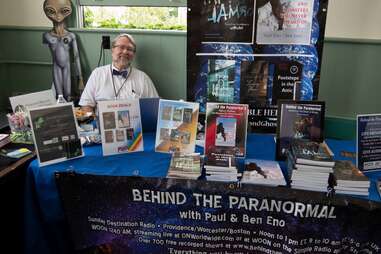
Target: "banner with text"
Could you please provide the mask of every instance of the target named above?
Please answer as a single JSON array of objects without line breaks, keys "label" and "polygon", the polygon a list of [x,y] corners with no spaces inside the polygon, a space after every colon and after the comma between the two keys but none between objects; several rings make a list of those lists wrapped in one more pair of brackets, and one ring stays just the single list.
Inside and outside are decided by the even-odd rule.
[{"label": "banner with text", "polygon": [[323,193],[295,190],[284,187],[270,187],[190,180],[105,176],[78,174],[70,173],[57,173],[56,178],[64,210],[66,214],[75,247],[83,253],[251,253],[380,253],[381,241],[381,204],[342,196],[338,196],[327,198]]}]

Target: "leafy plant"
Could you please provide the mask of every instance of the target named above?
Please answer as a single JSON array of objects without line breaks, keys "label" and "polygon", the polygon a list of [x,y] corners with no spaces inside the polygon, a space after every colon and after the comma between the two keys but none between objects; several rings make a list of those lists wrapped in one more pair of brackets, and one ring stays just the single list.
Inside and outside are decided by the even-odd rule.
[{"label": "leafy plant", "polygon": [[186,30],[186,9],[183,9],[171,7],[97,7],[90,7],[88,6],[84,8],[84,28],[103,28],[126,29],[140,29],[163,30]]}]

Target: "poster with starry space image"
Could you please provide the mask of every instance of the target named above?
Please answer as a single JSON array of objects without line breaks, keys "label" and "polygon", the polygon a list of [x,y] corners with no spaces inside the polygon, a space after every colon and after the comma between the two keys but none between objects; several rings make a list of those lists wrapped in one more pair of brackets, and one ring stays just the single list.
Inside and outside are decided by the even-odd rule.
[{"label": "poster with starry space image", "polygon": [[[239,0],[229,1],[211,0],[188,1],[187,31],[187,101],[200,102],[200,119],[204,118],[207,102],[222,102],[248,104],[250,108],[248,125],[250,132],[265,133],[275,133],[277,125],[277,99],[285,99],[311,101],[318,98],[326,19],[328,7],[328,0]],[[243,11],[245,5],[253,9],[254,24],[251,29],[255,38],[251,41],[242,38],[241,30],[232,31],[224,40],[206,40],[206,36],[209,32],[217,36],[226,32],[227,28],[225,23],[229,21],[232,15],[243,15],[248,13]],[[225,24],[213,25],[211,30],[203,25],[202,20],[218,20]],[[214,63],[226,63],[224,68],[215,68]],[[249,30],[249,25],[244,27]],[[250,32],[245,35],[250,36]],[[200,121],[200,125],[205,124]]]},{"label": "poster with starry space image", "polygon": [[56,180],[70,232],[75,249],[81,253],[105,253],[99,251],[107,250],[111,253],[153,253],[157,254],[172,253],[216,253],[216,248],[221,253],[380,253],[381,241],[381,203],[338,195],[329,198],[323,193],[291,189],[284,187],[272,187],[247,184],[238,185],[218,182],[177,179],[147,178],[77,174],[70,172],[56,173]]}]

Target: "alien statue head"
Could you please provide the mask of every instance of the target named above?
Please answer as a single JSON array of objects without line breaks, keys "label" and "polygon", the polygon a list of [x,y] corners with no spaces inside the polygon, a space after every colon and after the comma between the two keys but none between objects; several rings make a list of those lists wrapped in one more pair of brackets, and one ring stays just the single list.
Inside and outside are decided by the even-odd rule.
[{"label": "alien statue head", "polygon": [[64,20],[72,13],[71,1],[69,0],[45,0],[43,4],[44,11],[46,15],[53,23],[53,28],[52,32],[60,36],[64,35],[66,33]]}]

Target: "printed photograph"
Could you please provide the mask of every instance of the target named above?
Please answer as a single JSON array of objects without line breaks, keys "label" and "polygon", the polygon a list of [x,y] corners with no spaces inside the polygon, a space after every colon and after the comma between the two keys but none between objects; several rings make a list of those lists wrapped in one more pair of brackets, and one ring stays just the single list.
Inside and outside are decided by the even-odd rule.
[{"label": "printed photograph", "polygon": [[105,136],[105,143],[113,143],[114,141],[114,134],[113,130],[109,130],[104,132]]},{"label": "printed photograph", "polygon": [[129,128],[126,130],[127,140],[133,140],[135,138],[134,135],[134,129],[133,128]]},{"label": "printed photograph", "polygon": [[127,110],[123,111],[118,111],[118,127],[121,128],[126,128],[130,126],[130,120],[129,111]]},{"label": "printed photograph", "polygon": [[182,121],[183,109],[182,107],[175,107],[173,113],[173,119],[171,120],[176,121],[180,121],[180,122]]},{"label": "printed photograph", "polygon": [[172,117],[172,107],[170,106],[164,106],[162,112],[162,117],[161,115],[162,120],[170,120],[172,119],[171,115]]},{"label": "printed photograph", "polygon": [[116,132],[116,140],[117,142],[121,142],[125,141],[125,134],[124,130],[118,130],[114,131]]},{"label": "printed photograph", "polygon": [[176,129],[171,129],[170,138],[171,141],[177,141],[177,143],[180,139],[180,131]]},{"label": "printed photograph", "polygon": [[184,108],[183,113],[183,122],[186,123],[191,123],[192,121],[192,112],[193,112],[191,108]]},{"label": "printed photograph", "polygon": [[221,102],[230,103],[234,102],[235,89],[235,60],[213,59],[209,59],[208,62],[207,90],[207,100],[210,102]]},{"label": "printed photograph", "polygon": [[236,131],[237,119],[233,118],[217,117],[216,120],[216,134],[215,145],[218,146],[235,146],[236,142]]},{"label": "printed photograph", "polygon": [[105,130],[110,129],[114,129],[116,128],[115,117],[115,112],[103,112],[103,127]]},{"label": "printed photograph", "polygon": [[191,136],[189,132],[181,132],[180,140],[182,144],[189,144],[190,142],[190,136]]},{"label": "printed photograph", "polygon": [[168,140],[170,139],[170,135],[171,131],[169,128],[161,128],[160,131],[160,139],[163,140]]}]

